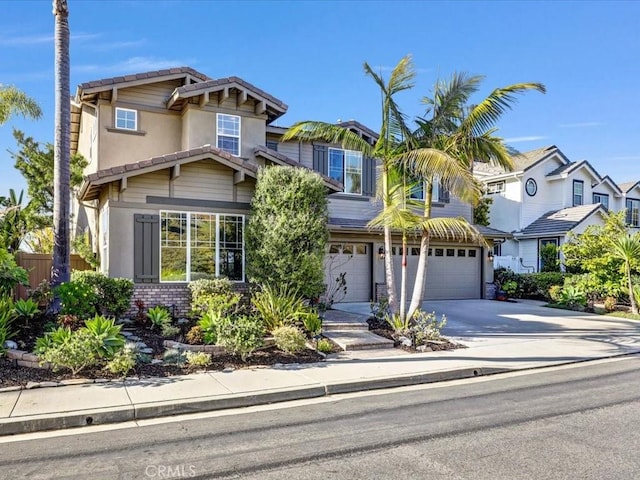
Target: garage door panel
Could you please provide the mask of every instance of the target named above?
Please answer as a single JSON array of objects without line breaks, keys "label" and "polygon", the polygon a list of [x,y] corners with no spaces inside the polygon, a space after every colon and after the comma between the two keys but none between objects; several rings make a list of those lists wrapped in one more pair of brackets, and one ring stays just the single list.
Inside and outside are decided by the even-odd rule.
[{"label": "garage door panel", "polygon": [[325,258],[325,281],[327,284],[334,283],[340,274],[344,272],[347,289],[346,297],[341,300],[343,302],[366,302],[370,301],[372,297],[371,290],[372,281],[371,270],[371,245],[366,243],[338,243],[332,242],[329,247],[329,252]]}]

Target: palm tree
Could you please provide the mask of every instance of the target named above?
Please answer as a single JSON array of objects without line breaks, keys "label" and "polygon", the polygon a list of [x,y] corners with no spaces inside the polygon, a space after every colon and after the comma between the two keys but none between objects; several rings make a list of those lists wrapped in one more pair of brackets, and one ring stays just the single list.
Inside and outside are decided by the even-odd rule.
[{"label": "palm tree", "polygon": [[[399,92],[412,88],[415,75],[410,56],[405,56],[393,69],[387,82],[365,62],[364,67],[365,73],[374,79],[380,89],[382,97],[381,105],[382,123],[379,137],[373,146],[354,133],[337,125],[323,122],[305,121],[294,124],[283,136],[284,141],[294,139],[305,141],[323,140],[330,143],[341,144],[344,148],[361,151],[363,155],[375,158],[380,161],[381,172],[379,179],[381,195],[384,209],[390,208],[390,181],[389,176],[395,162],[395,157],[402,151],[404,142],[411,132],[405,123],[405,119],[394,99]],[[393,259],[391,255],[391,226],[385,223],[384,228],[385,258],[385,276],[389,304],[391,311],[396,313],[398,305],[393,268]]]},{"label": "palm tree", "polygon": [[[69,239],[70,229],[69,222],[70,206],[70,73],[68,8],[67,0],[53,0],[53,14],[55,18],[55,128],[54,151],[54,202],[53,213],[54,245],[51,281],[53,287],[70,280],[70,243]],[[54,302],[53,311],[57,309],[58,302]]]},{"label": "palm tree", "polygon": [[624,261],[625,273],[628,286],[631,309],[633,314],[638,314],[638,307],[635,300],[631,274],[631,266],[633,262],[640,258],[640,235],[636,233],[632,235],[622,234],[612,239],[611,243],[614,257]]},{"label": "palm tree", "polygon": [[424,205],[424,223],[421,236],[421,254],[418,261],[417,276],[408,313],[409,319],[420,306],[422,300],[427,263],[426,251],[431,237],[435,236],[476,242],[479,238],[479,233],[462,219],[442,218],[431,219],[431,191],[435,182],[439,182],[445,186],[457,197],[474,205],[480,200],[481,188],[472,177],[473,161],[491,162],[509,171],[513,169],[510,148],[505,145],[503,139],[495,135],[496,131],[495,125],[502,115],[514,105],[518,95],[532,89],[545,94],[545,86],[539,83],[519,83],[496,89],[477,105],[469,106],[469,98],[478,91],[483,77],[457,73],[448,81],[437,81],[434,86],[433,97],[423,97],[423,103],[427,106],[425,116],[417,119],[418,128],[410,137],[417,143],[414,151],[423,151],[422,155],[416,156],[409,152],[406,158],[398,158],[415,178],[423,178],[427,186]]},{"label": "palm tree", "polygon": [[17,114],[21,115],[26,118],[39,119],[42,114],[41,110],[37,103],[23,92],[17,88],[13,86],[0,85],[0,125],[6,123],[12,115]]}]

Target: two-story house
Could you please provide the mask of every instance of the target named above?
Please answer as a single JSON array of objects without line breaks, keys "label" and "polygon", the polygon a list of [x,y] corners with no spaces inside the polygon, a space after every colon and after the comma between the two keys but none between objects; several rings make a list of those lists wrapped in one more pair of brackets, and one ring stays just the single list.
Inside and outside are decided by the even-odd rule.
[{"label": "two-story house", "polygon": [[569,231],[580,235],[588,225],[603,224],[602,212],[627,209],[627,224],[638,228],[640,182],[618,185],[608,176],[602,176],[586,161],[572,162],[555,146],[549,146],[513,156],[514,170],[510,172],[478,162],[474,164],[474,175],[485,184],[487,194],[493,198],[490,214],[490,227],[513,233],[513,237],[500,244],[496,243],[494,248],[495,266],[506,266],[518,272],[535,272],[541,269],[540,249],[548,242],[558,247],[564,243]]},{"label": "two-story house", "polygon": [[[79,85],[72,103],[72,149],[89,159],[85,179],[76,198],[73,221],[76,233],[89,233],[105,275],[134,279],[136,298],[183,307],[187,282],[197,279],[224,275],[242,285],[246,283],[244,229],[248,217],[258,169],[270,165],[287,165],[314,170],[323,177],[330,199],[330,243],[327,254],[327,285],[341,272],[346,272],[347,294],[343,301],[370,301],[384,285],[383,239],[380,232],[367,229],[367,223],[380,208],[375,199],[376,162],[357,152],[318,142],[281,142],[285,129],[272,124],[288,110],[281,100],[237,77],[213,79],[190,68],[177,68],[89,82]],[[487,251],[479,245],[451,243],[435,240],[430,251],[425,298],[482,298],[485,281],[493,279]],[[434,192],[436,215],[472,218],[472,208],[441,191]],[[341,123],[372,143],[377,134],[357,121]],[[418,252],[417,243],[408,250],[410,275],[415,276]],[[505,234],[484,229],[487,239]],[[398,245],[393,250],[399,268],[401,250]]]}]

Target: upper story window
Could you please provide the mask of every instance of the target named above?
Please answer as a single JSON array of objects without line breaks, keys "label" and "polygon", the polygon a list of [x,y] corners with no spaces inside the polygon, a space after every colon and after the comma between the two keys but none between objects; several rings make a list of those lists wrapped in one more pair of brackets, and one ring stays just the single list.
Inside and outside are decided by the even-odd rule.
[{"label": "upper story window", "polygon": [[584,182],[579,180],[573,180],[573,206],[578,206],[584,204]]},{"label": "upper story window", "polygon": [[217,114],[217,148],[233,155],[238,156],[240,155],[240,131],[241,121],[240,116],[223,114]]},{"label": "upper story window", "polygon": [[505,191],[505,181],[499,181],[497,182],[491,182],[487,184],[487,192],[488,194],[492,194],[501,193]]},{"label": "upper story window", "polygon": [[362,194],[362,153],[357,151],[336,149],[330,148],[328,157],[328,167],[329,177],[341,182],[344,186],[344,192],[354,194]]},{"label": "upper story window", "polygon": [[593,193],[593,203],[601,203],[604,208],[608,209],[609,207],[609,195],[607,194]]},{"label": "upper story window", "polygon": [[131,130],[136,131],[137,129],[137,111],[129,109],[116,107],[115,112],[115,127],[119,129]]},{"label": "upper story window", "polygon": [[[443,203],[449,203],[450,199],[449,192],[436,178],[433,183],[432,194],[432,202]],[[425,186],[424,182],[420,182],[415,185],[412,189],[411,193],[410,198],[418,200],[424,200],[425,190]]]},{"label": "upper story window", "polygon": [[274,151],[278,151],[278,142],[276,141],[270,140],[266,140],[266,144],[265,146],[269,149]]},{"label": "upper story window", "polygon": [[626,224],[635,227],[640,227],[640,200],[634,199],[626,199]]}]

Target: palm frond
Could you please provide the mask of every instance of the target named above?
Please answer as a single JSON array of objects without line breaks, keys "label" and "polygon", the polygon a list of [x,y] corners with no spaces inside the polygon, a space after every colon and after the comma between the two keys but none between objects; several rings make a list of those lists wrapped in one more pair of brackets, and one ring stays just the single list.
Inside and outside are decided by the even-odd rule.
[{"label": "palm frond", "polygon": [[432,238],[450,241],[455,241],[473,243],[478,244],[483,246],[487,246],[487,242],[479,231],[465,219],[462,217],[436,217],[434,218],[424,219],[421,226]]},{"label": "palm frond", "polygon": [[345,149],[362,151],[364,155],[372,155],[373,151],[372,146],[357,134],[341,126],[329,123],[316,121],[304,121],[296,123],[287,130],[282,138],[283,141],[292,140],[297,140],[310,142],[318,140],[333,144],[339,144]]},{"label": "palm frond", "polygon": [[18,114],[26,118],[30,118],[37,119],[41,117],[42,111],[36,102],[16,87],[0,85],[0,125],[4,124],[14,114]]},{"label": "palm frond", "polygon": [[546,87],[540,83],[531,82],[529,83],[519,83],[496,89],[481,102],[470,110],[468,115],[463,121],[460,129],[470,136],[479,136],[495,126],[500,117],[517,102],[517,96],[531,90],[538,91],[542,93],[546,93]]}]

